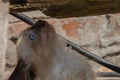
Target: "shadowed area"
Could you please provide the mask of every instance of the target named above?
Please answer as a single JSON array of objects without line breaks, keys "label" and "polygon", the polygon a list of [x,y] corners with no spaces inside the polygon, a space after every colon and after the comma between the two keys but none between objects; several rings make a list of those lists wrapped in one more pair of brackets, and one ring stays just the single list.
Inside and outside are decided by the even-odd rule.
[{"label": "shadowed area", "polygon": [[[73,17],[86,16],[99,15],[106,14],[115,13],[119,13],[120,11],[119,6],[120,8],[120,1],[118,0],[113,0],[115,1],[111,0],[58,0],[60,1],[54,0],[30,0],[24,1],[26,0],[22,1],[18,0],[16,2],[13,0],[11,0],[10,12],[19,12],[28,11],[37,10],[41,10],[47,15],[53,17],[60,18]],[[15,4],[12,4],[13,3]],[[20,4],[17,4],[18,3]]]}]

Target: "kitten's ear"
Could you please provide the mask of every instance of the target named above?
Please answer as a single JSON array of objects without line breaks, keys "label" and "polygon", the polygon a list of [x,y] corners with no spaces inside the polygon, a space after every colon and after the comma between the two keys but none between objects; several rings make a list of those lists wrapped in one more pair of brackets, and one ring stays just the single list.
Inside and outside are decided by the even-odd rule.
[{"label": "kitten's ear", "polygon": [[16,43],[18,39],[19,38],[13,37],[9,39],[14,43],[15,45]]}]

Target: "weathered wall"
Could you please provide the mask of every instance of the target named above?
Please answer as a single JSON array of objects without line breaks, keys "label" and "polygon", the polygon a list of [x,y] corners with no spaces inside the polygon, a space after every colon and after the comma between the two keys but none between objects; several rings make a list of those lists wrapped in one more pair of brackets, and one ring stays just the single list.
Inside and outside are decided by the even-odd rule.
[{"label": "weathered wall", "polygon": [[[94,16],[73,18],[57,19],[53,18],[51,19],[44,19],[50,22],[55,28],[57,33],[58,33],[68,39],[76,43],[86,49],[106,59],[107,59],[115,64],[119,65],[120,67],[120,61],[119,63],[120,55],[120,21],[120,14],[111,14],[107,15]],[[14,23],[12,22],[19,21],[14,18],[14,21],[12,18],[9,28],[9,37],[13,36],[17,36],[20,32],[29,26],[23,22],[18,22]],[[40,12],[39,11],[37,12],[27,13],[27,15],[31,15],[31,17],[36,18],[41,18],[40,15],[33,15]],[[91,62],[91,63],[96,64],[92,67],[94,67],[94,69],[98,71],[98,67],[100,66],[95,63]],[[45,18],[45,14],[44,17]],[[46,18],[48,18],[47,16]]]}]

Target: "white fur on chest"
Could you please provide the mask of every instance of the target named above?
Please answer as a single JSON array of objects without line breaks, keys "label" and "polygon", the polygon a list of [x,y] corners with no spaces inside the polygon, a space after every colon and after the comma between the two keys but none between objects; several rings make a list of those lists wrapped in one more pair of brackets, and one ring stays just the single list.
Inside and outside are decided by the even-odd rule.
[{"label": "white fur on chest", "polygon": [[66,68],[64,64],[60,63],[58,64],[57,64],[49,71],[45,80],[68,80],[69,75],[71,71],[67,69]]},{"label": "white fur on chest", "polygon": [[80,63],[76,60],[71,58],[73,57],[69,55],[64,53],[63,51],[58,51],[62,53],[57,54],[57,58],[56,56],[53,63],[54,63],[54,64],[50,70],[49,70],[45,80],[73,80],[72,77],[73,79],[75,72],[76,74],[78,70],[79,72],[79,66],[81,66],[77,63]]}]

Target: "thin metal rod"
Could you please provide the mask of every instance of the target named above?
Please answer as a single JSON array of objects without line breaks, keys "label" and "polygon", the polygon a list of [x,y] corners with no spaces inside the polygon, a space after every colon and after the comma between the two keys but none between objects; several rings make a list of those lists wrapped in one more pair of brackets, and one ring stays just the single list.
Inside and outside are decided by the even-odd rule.
[{"label": "thin metal rod", "polygon": [[37,22],[35,20],[27,16],[22,13],[10,13],[10,14],[19,19],[30,25],[33,25]]},{"label": "thin metal rod", "polygon": [[[82,48],[76,44],[64,38],[61,36],[64,40],[65,39],[65,40],[67,44],[67,46],[71,46],[73,50],[77,51],[77,52],[86,57],[87,57],[92,60],[110,69],[118,73],[120,73],[120,67],[117,66],[112,64],[112,63],[106,60],[105,60],[102,58],[86,50]],[[31,25],[34,25],[36,21],[33,19],[21,13],[11,13],[11,15],[12,15],[27,23]]]},{"label": "thin metal rod", "polygon": [[98,72],[97,75],[97,77],[120,77],[120,74],[115,72]]},{"label": "thin metal rod", "polygon": [[67,45],[72,47],[72,49],[76,51],[82,55],[87,57],[92,60],[108,68],[118,73],[120,73],[120,67],[116,65],[115,65],[108,61],[90,52],[82,48],[76,44],[72,42],[67,40]]}]

